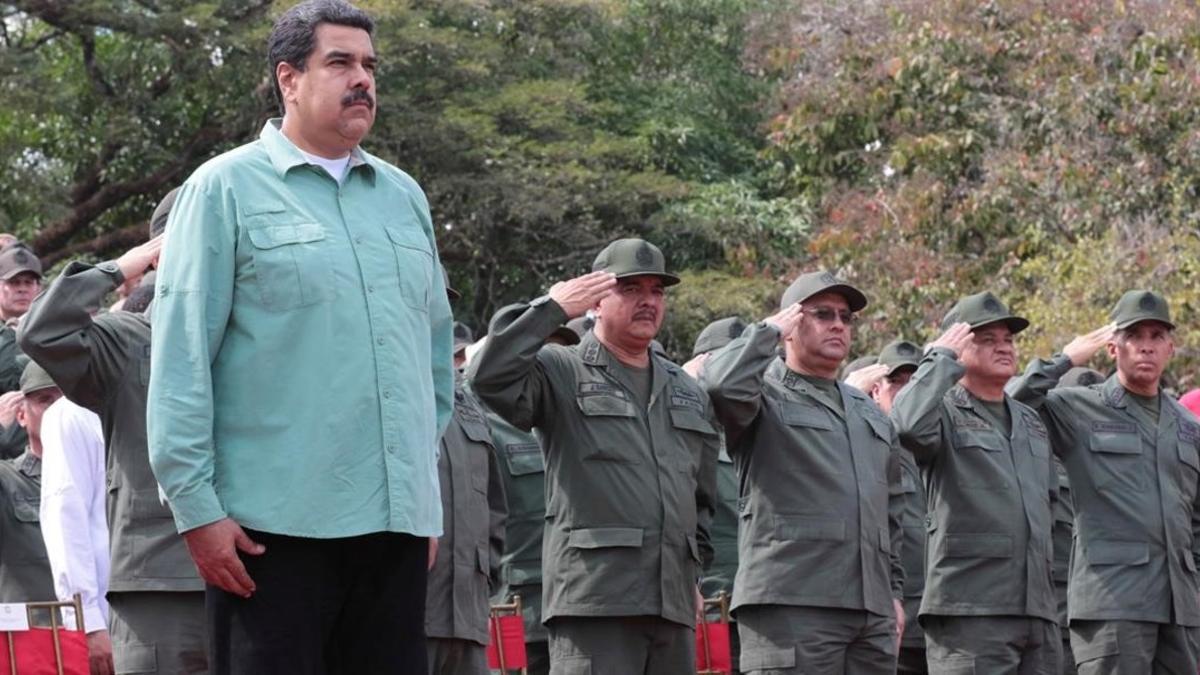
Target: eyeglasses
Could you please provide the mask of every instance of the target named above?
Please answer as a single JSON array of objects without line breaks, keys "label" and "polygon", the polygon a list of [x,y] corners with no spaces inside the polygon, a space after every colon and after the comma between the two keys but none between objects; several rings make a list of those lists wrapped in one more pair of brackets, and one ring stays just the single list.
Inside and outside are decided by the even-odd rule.
[{"label": "eyeglasses", "polygon": [[803,309],[804,314],[810,316],[823,323],[832,323],[837,319],[847,326],[853,326],[857,324],[858,320],[858,316],[848,310],[837,310],[827,307],[816,307],[811,309],[807,308]]}]

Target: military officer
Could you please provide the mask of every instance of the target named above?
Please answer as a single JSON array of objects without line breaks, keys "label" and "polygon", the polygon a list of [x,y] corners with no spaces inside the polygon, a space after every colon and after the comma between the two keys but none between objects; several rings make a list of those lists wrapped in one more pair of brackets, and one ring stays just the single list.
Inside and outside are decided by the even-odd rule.
[{"label": "military officer", "polygon": [[929,671],[936,674],[966,672],[1009,673],[1057,673],[1061,649],[1052,585],[1051,500],[1057,495],[1057,481],[1045,428],[1034,411],[1004,394],[1004,386],[1015,373],[1016,353],[1012,336],[1028,326],[1028,321],[1012,314],[990,291],[961,298],[941,322],[945,333],[933,343],[909,384],[897,397],[891,412],[902,442],[923,469],[928,492],[928,544],[926,585],[919,615],[926,634]]},{"label": "military officer", "polygon": [[[543,603],[553,675],[595,674],[686,673],[695,669],[696,582],[712,553],[707,532],[715,502],[715,467],[719,444],[708,398],[691,377],[650,348],[666,311],[666,287],[680,280],[666,271],[662,251],[642,239],[620,239],[608,245],[594,260],[592,273],[553,286],[547,295],[497,315],[488,342],[472,363],[472,386],[485,403],[520,429],[538,428],[544,442],[547,508],[543,550]],[[597,317],[595,328],[574,348],[542,343],[562,323],[592,309]]]},{"label": "military officer", "polygon": [[[520,430],[494,412],[485,408],[494,446],[500,458],[499,465],[508,507],[505,532],[505,552],[501,559],[500,585],[493,597],[494,602],[504,604],[511,603],[514,597],[520,597],[525,634],[528,675],[547,675],[550,666],[547,630],[542,623],[542,547],[545,518],[545,465],[540,441],[535,433]],[[576,331],[571,326],[574,320],[553,333],[545,342],[567,346],[578,344],[585,330]],[[513,316],[505,309],[500,309],[500,316]]]},{"label": "military officer", "polygon": [[0,603],[14,603],[56,600],[51,570],[41,531],[39,516],[42,448],[39,430],[42,413],[63,394],[40,366],[31,362],[26,365],[19,379],[19,386],[23,397],[17,412],[17,422],[27,430],[29,443],[24,453],[17,458],[0,461]]},{"label": "military officer", "polygon": [[100,416],[106,446],[107,514],[110,541],[109,628],[116,673],[208,673],[207,634],[204,624],[204,585],[173,522],[171,510],[163,502],[150,466],[146,438],[146,411],[150,356],[151,326],[148,315],[124,311],[97,314],[105,298],[129,278],[137,277],[157,266],[165,225],[176,194],[172,189],[157,206],[150,220],[149,241],[128,251],[116,260],[93,264],[73,260],[34,303],[23,322],[18,339],[22,349],[46,369],[71,400]]},{"label": "military officer", "polygon": [[[489,590],[498,583],[500,563],[504,548],[505,521],[507,510],[503,485],[484,410],[467,388],[462,374],[456,372],[455,401],[452,419],[440,442],[438,469],[443,515],[443,534],[439,540],[435,561],[429,573],[426,591],[425,625],[430,675],[488,675],[485,649],[488,642]],[[458,327],[464,324],[455,324],[456,349],[459,341]],[[447,289],[451,301],[460,295]]]},{"label": "military officer", "polygon": [[[1123,294],[1110,315],[1113,323],[1074,340],[1051,360],[1035,360],[1012,388],[1013,395],[1039,408],[1069,477],[1075,515],[1068,598],[1071,643],[1079,674],[1196,673],[1200,636],[1200,589],[1197,584],[1196,556],[1200,551],[1200,491],[1200,425],[1182,406],[1161,391],[1162,374],[1174,352],[1174,327],[1166,299],[1154,291],[1134,290]],[[1116,373],[1099,385],[1050,389],[1073,366],[1083,366],[1102,345],[1116,364]]]},{"label": "military officer", "polygon": [[[778,313],[752,326],[707,361],[702,377],[725,431],[725,441],[741,478],[739,558],[733,598],[741,646],[740,668],[746,673],[893,673],[903,621],[899,522],[890,511],[890,486],[899,480],[897,437],[886,415],[862,392],[834,379],[849,349],[855,316],[868,302],[862,292],[826,271],[801,274],[784,293]],[[776,345],[785,340],[785,359],[776,358]]]},{"label": "military officer", "polygon": [[[892,487],[893,493],[899,496],[900,521],[903,532],[901,555],[904,572],[904,611],[907,618],[898,658],[898,674],[922,674],[928,672],[924,633],[917,618],[925,583],[926,517],[926,489],[912,453],[902,446],[900,454],[900,482]],[[874,365],[858,370],[861,379],[856,383],[849,376],[846,381],[866,391],[883,411],[890,414],[895,397],[910,380],[920,363],[922,351],[918,345],[904,340],[896,340],[884,346]]]},{"label": "military officer", "polygon": [[[0,251],[0,322],[0,380],[0,393],[7,393],[5,397],[0,399],[0,406],[4,406],[4,398],[10,399],[9,406],[13,405],[18,397],[19,381],[25,361],[17,344],[15,328],[41,288],[43,270],[39,258],[23,244],[18,243]],[[27,444],[26,431],[12,420],[0,427],[0,458],[14,457],[22,453]]]}]

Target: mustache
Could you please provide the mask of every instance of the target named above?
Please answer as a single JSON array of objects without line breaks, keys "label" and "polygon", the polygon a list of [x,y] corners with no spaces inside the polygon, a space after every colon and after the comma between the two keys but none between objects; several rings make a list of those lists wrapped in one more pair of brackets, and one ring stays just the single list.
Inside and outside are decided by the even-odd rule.
[{"label": "mustache", "polygon": [[375,104],[373,99],[365,89],[355,89],[342,97],[340,102],[343,107],[346,107],[361,101],[366,103],[369,108],[373,109]]}]

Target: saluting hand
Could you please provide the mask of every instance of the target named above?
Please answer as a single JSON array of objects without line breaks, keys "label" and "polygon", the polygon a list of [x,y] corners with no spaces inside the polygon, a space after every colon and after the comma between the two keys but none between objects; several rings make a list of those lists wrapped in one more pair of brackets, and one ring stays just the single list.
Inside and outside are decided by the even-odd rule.
[{"label": "saluting hand", "polygon": [[890,367],[882,364],[874,364],[855,371],[846,376],[845,383],[856,388],[865,393],[869,394],[876,385],[888,374]]},{"label": "saluting hand", "polygon": [[550,288],[549,297],[557,303],[571,319],[584,315],[588,309],[592,309],[597,303],[611,292],[616,285],[616,279],[613,274],[603,271],[597,271],[566,281],[556,283]]},{"label": "saluting hand", "polygon": [[783,337],[790,336],[802,319],[803,315],[803,306],[799,303],[795,303],[782,309],[778,312],[764,319],[764,322],[777,328]]},{"label": "saluting hand", "polygon": [[1116,323],[1110,323],[1081,336],[1076,337],[1064,347],[1063,353],[1068,356],[1074,366],[1083,366],[1088,363],[1098,350],[1114,337],[1116,329]]},{"label": "saluting hand", "polygon": [[952,325],[937,339],[929,345],[929,348],[944,348],[954,352],[956,358],[961,356],[966,347],[970,344],[973,338],[970,325],[964,322],[959,322]]},{"label": "saluting hand", "polygon": [[238,551],[253,555],[260,555],[266,551],[264,546],[251,540],[235,521],[228,517],[183,533],[186,545],[202,579],[207,583],[244,598],[249,598],[256,589],[255,583],[248,574],[238,555]]},{"label": "saluting hand", "polygon": [[9,427],[15,423],[17,410],[23,401],[24,397],[21,391],[15,390],[0,395],[0,426]]},{"label": "saluting hand", "polygon": [[126,279],[132,279],[140,276],[157,265],[165,236],[161,234],[146,242],[129,250],[115,261]]}]

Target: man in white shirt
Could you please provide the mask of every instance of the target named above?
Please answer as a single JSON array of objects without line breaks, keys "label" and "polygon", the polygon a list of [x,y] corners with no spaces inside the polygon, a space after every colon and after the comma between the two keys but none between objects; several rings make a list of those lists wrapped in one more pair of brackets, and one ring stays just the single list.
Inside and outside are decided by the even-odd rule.
[{"label": "man in white shirt", "polygon": [[108,587],[110,565],[106,516],[105,449],[101,423],[97,415],[63,397],[47,408],[42,420],[41,433],[43,448],[40,517],[56,595],[61,600],[68,600],[78,593],[82,599],[92,675],[113,673],[112,651],[107,626],[109,608],[105,597]]}]

